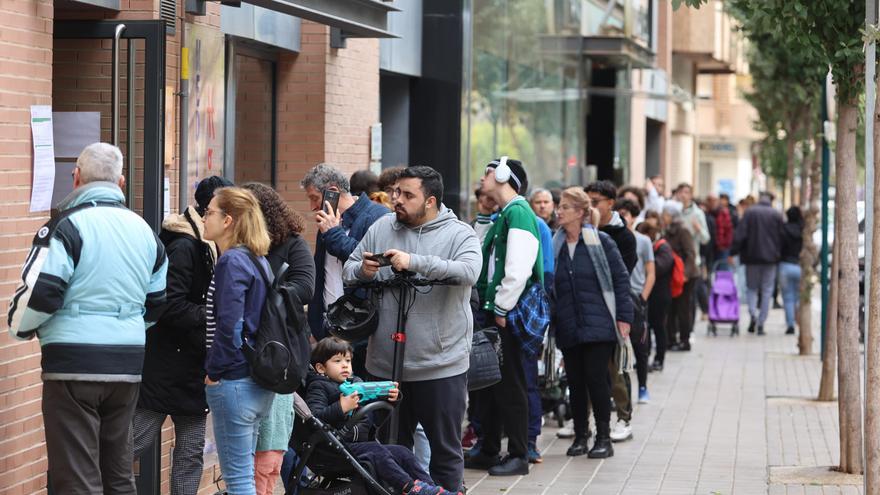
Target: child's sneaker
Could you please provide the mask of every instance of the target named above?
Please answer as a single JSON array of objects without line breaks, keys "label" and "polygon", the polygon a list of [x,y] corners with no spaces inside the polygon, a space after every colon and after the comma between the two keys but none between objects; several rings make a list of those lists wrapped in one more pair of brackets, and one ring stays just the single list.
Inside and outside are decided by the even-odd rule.
[{"label": "child's sneaker", "polygon": [[404,495],[414,494],[415,495],[438,495],[448,493],[446,490],[441,487],[418,480],[415,480],[409,490],[404,491]]},{"label": "child's sneaker", "polygon": [[641,387],[639,388],[638,397],[638,403],[641,404],[648,404],[650,401],[650,396],[646,387]]},{"label": "child's sneaker", "polygon": [[528,462],[532,464],[542,463],[543,459],[541,454],[539,450],[537,449],[536,442],[530,441],[528,444],[528,453],[527,451]]}]

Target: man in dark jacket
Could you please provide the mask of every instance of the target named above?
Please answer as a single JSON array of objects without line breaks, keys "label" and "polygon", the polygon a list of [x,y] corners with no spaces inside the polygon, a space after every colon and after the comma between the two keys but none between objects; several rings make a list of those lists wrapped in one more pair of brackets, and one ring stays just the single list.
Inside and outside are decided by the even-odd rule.
[{"label": "man in dark jacket", "polygon": [[202,217],[216,189],[234,185],[229,180],[216,176],[211,176],[199,182],[195,195],[197,207],[190,206],[183,213],[169,216],[163,223],[160,238],[165,246],[169,262],[166,287],[167,306],[163,315],[155,327],[147,332],[143,374],[137,408],[133,422],[134,458],[138,457],[155,442],[167,416],[171,415],[175,430],[175,446],[172,459],[171,492],[175,494],[195,494],[198,490],[202,474],[207,408],[204,385],[205,371],[206,294],[213,274],[213,268],[217,255],[214,243],[203,239],[204,224]]},{"label": "man in dark jacket", "polygon": [[[591,204],[599,213],[599,230],[609,235],[616,245],[620,253],[628,273],[632,274],[638,262],[637,245],[633,232],[629,230],[618,212],[613,209],[617,196],[617,188],[609,181],[595,181],[584,188],[591,200]],[[632,431],[630,425],[633,410],[631,398],[631,378],[629,373],[617,373],[618,365],[613,360],[609,364],[609,373],[612,383],[612,396],[617,407],[617,422],[612,426],[611,439],[616,442],[624,441],[632,438]]]},{"label": "man in dark jacket", "polygon": [[585,192],[589,195],[592,205],[599,213],[599,230],[609,235],[616,243],[628,272],[632,273],[638,261],[635,236],[627,227],[613,207],[617,197],[617,189],[611,181],[595,181],[584,188]]},{"label": "man in dark jacket", "polygon": [[[319,164],[311,169],[301,181],[301,186],[305,189],[312,211],[316,212],[316,220],[319,231],[316,242],[314,259],[316,275],[314,295],[308,309],[308,321],[313,337],[319,341],[327,335],[324,323],[324,313],[327,307],[345,293],[342,276],[343,266],[371,225],[381,217],[390,212],[387,208],[370,200],[366,193],[358,197],[351,196],[349,179],[341,171],[327,164]],[[364,364],[366,343],[355,345],[353,368],[356,374],[363,374],[365,370]],[[336,211],[325,211],[328,205],[322,204],[324,192],[329,190],[339,192],[339,199]]]},{"label": "man in dark jacket", "polygon": [[781,247],[781,234],[783,223],[782,215],[771,206],[773,197],[770,193],[762,192],[759,197],[759,202],[747,210],[737,226],[732,249],[732,255],[739,254],[741,261],[746,267],[747,298],[751,320],[748,331],[752,333],[757,328],[757,335],[764,335],[763,327],[766,320],[776,280],[776,266],[780,259]]}]

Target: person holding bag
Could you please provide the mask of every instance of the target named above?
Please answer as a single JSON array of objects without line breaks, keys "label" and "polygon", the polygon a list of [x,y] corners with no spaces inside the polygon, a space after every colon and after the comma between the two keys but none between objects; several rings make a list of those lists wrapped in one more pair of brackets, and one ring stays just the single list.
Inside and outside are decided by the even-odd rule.
[{"label": "person holding bag", "polygon": [[[275,393],[257,385],[251,377],[250,367],[242,351],[243,341],[254,334],[259,325],[268,289],[260,271],[269,272],[271,267],[265,258],[271,243],[259,203],[252,193],[242,188],[227,187],[217,190],[206,211],[205,218],[205,238],[215,242],[220,254],[208,292],[206,316],[207,323],[206,398],[211,411],[214,434],[222,473],[230,495],[256,495],[254,459],[258,429],[261,419],[269,412]],[[252,257],[262,266],[257,267]]]},{"label": "person holding bag", "polygon": [[[628,343],[628,336],[633,317],[633,308],[629,293],[629,274],[613,239],[587,222],[592,216],[589,197],[581,188],[574,187],[564,190],[557,213],[560,229],[554,237],[553,244],[556,257],[556,272],[553,290],[554,299],[553,324],[556,331],[557,346],[562,350],[566,372],[569,382],[575,438],[567,453],[570,457],[587,454],[591,458],[606,458],[613,455],[610,433],[610,395],[608,363],[617,351],[620,355],[618,372],[624,372],[631,367],[631,348]],[[592,449],[588,450],[588,402],[592,402],[597,431],[596,439]]]}]

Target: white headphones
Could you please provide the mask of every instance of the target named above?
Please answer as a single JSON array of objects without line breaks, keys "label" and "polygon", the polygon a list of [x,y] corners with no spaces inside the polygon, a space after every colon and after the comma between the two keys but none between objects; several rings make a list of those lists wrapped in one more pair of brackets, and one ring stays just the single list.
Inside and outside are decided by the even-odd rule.
[{"label": "white headphones", "polygon": [[510,168],[507,164],[509,156],[503,156],[499,159],[499,163],[495,169],[495,180],[499,183],[504,183],[508,182],[510,178],[512,173]]}]

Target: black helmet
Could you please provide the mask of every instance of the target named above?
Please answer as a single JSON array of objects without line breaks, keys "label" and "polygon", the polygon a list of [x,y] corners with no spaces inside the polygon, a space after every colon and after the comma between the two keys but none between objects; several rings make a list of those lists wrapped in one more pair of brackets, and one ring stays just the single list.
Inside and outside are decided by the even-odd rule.
[{"label": "black helmet", "polygon": [[375,298],[371,297],[365,299],[354,294],[346,294],[328,306],[325,317],[330,334],[336,337],[349,342],[356,342],[364,340],[374,333],[378,325],[378,319],[377,302]]}]

